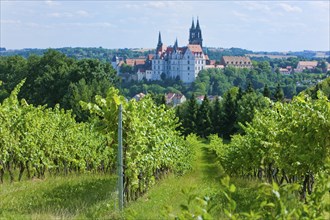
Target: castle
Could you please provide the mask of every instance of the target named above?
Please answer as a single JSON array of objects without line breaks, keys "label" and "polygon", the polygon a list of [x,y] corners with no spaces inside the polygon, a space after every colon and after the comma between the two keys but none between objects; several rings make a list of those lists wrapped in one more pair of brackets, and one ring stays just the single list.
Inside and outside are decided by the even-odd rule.
[{"label": "castle", "polygon": [[[167,78],[178,79],[185,83],[189,83],[194,82],[199,72],[204,69],[207,68],[208,56],[204,54],[202,45],[203,41],[202,36],[202,32],[199,24],[199,20],[197,18],[196,27],[193,18],[191,27],[189,30],[189,45],[179,48],[177,38],[175,41],[174,45],[168,47],[163,44],[160,31],[158,38],[158,43],[154,54],[149,54],[146,59],[141,58],[135,59],[126,59],[125,61],[121,58],[114,56],[111,63],[113,67],[122,78],[124,80],[135,80],[139,81],[144,80],[160,80]],[[136,74],[130,74],[126,72],[122,72],[122,66],[124,63],[132,67],[132,68]]]},{"label": "castle", "polygon": [[173,46],[166,47],[162,42],[160,31],[159,33],[158,42],[155,53],[152,59],[152,62],[150,74],[150,80],[159,80],[163,78],[172,78],[176,79],[178,78],[185,83],[189,83],[194,82],[199,72],[205,68],[206,64],[207,56],[203,52],[202,43],[203,41],[202,36],[202,32],[199,24],[199,20],[197,19],[196,27],[193,19],[191,27],[189,31],[189,43],[187,46],[181,47],[178,46],[178,41],[176,40]]}]

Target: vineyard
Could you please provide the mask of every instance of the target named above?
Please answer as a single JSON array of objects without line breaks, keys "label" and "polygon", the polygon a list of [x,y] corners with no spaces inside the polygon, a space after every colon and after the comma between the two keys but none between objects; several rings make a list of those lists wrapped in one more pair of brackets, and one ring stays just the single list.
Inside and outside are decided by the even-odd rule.
[{"label": "vineyard", "polygon": [[2,183],[5,172],[9,174],[11,183],[17,179],[14,174],[18,172],[18,181],[22,179],[25,173],[28,179],[45,177],[46,171],[51,175],[74,173],[95,172],[114,173],[116,169],[116,163],[118,108],[121,103],[124,108],[124,155],[125,197],[128,201],[133,200],[147,191],[156,181],[168,172],[183,173],[190,168],[191,154],[183,139],[176,130],[177,124],[173,110],[165,110],[164,106],[157,107],[150,98],[146,98],[139,102],[133,100],[128,102],[121,96],[116,89],[110,89],[106,98],[96,97],[96,104],[86,103],[81,103],[84,108],[90,110],[91,114],[97,115],[91,123],[77,123],[70,111],[61,110],[58,105],[52,109],[45,106],[34,107],[23,100],[19,102],[16,96],[24,82],[21,82],[0,107],[0,117],[1,121],[0,128],[0,174]]},{"label": "vineyard", "polygon": [[319,93],[318,99],[312,101],[310,97],[306,96],[304,97],[298,96],[289,104],[277,102],[271,108],[261,112],[257,112],[251,123],[246,126],[242,126],[244,131],[243,135],[234,135],[230,144],[223,144],[221,140],[213,135],[211,138],[211,146],[218,156],[223,166],[228,173],[235,176],[249,177],[253,177],[266,180],[270,183],[274,181],[278,184],[299,182],[303,185],[301,197],[305,199],[307,190],[311,194],[316,174],[328,172],[326,164],[329,164],[330,148],[330,104],[327,98],[321,93]]},{"label": "vineyard", "polygon": [[[269,108],[257,109],[252,120],[243,125],[241,133],[233,135],[230,141],[221,139],[218,135],[211,135],[206,139],[201,139],[193,134],[183,137],[178,130],[179,121],[175,116],[175,110],[156,105],[148,96],[138,102],[134,100],[128,101],[114,87],[108,90],[106,97],[96,96],[95,103],[79,102],[83,109],[90,112],[91,117],[88,122],[77,123],[72,112],[63,110],[57,105],[53,108],[28,104],[24,99],[18,100],[17,95],[24,82],[23,80],[0,105],[0,175],[1,183],[0,194],[3,200],[0,204],[0,218],[5,217],[21,209],[25,212],[49,212],[58,217],[56,206],[69,213],[66,217],[73,215],[78,219],[83,212],[86,218],[140,218],[201,219],[326,219],[329,215],[329,205],[330,131],[330,102],[320,91],[315,101],[305,94],[296,97],[289,103],[273,102],[268,99]],[[120,104],[123,108],[123,116],[124,194],[126,211],[120,214],[112,205],[117,202],[114,197],[116,190],[116,180],[118,133],[118,113]],[[22,196],[24,185],[35,193],[28,191]],[[17,181],[22,184],[19,190],[15,189]],[[149,212],[155,209],[162,209],[161,213]],[[12,196],[16,191],[21,193],[18,197]],[[195,184],[195,190],[188,189]],[[95,207],[89,210],[86,205]],[[37,179],[43,183],[34,183]],[[42,188],[42,184],[50,184]]]}]

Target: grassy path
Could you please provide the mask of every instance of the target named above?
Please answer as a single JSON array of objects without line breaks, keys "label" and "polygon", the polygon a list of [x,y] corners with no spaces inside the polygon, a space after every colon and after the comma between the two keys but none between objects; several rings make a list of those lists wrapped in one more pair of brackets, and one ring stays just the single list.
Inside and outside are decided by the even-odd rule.
[{"label": "grassy path", "polygon": [[155,219],[166,218],[168,213],[164,207],[170,207],[174,214],[180,211],[180,205],[187,203],[187,198],[181,191],[189,189],[191,194],[197,194],[200,196],[205,196],[215,194],[218,190],[221,173],[220,169],[215,159],[214,155],[210,154],[206,148],[205,145],[201,144],[196,153],[196,160],[194,161],[193,168],[190,172],[180,177],[173,175],[168,176],[167,178],[159,182],[145,195],[136,201],[129,204],[125,211],[125,216],[130,217],[133,219]]}]

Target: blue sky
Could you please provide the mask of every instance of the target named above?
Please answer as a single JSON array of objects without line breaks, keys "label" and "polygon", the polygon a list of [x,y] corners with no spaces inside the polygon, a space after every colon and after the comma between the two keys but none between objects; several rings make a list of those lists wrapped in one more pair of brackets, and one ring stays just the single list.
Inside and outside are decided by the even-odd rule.
[{"label": "blue sky", "polygon": [[228,48],[237,47],[258,51],[290,51],[313,50],[330,50],[330,1],[200,1],[76,1],[27,1],[1,0],[1,27],[0,40],[1,46],[10,49],[33,48],[84,47],[125,48],[156,48],[158,32],[161,31],[163,43],[167,45],[173,45],[176,37],[180,47],[188,44],[188,32],[191,25],[192,17],[199,19],[202,30],[204,46]]}]

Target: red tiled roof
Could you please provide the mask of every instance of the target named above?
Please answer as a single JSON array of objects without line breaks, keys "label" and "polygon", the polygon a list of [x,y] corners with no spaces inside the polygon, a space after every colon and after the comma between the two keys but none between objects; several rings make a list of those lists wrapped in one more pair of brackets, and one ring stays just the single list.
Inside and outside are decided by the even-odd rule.
[{"label": "red tiled roof", "polygon": [[140,65],[144,65],[145,64],[145,60],[143,59],[126,59],[126,64],[131,66]]},{"label": "red tiled roof", "polygon": [[299,61],[298,64],[298,66],[311,66],[316,67],[317,65],[317,61]]},{"label": "red tiled roof", "polygon": [[145,59],[135,59],[135,65],[144,65],[145,63]]},{"label": "red tiled roof", "polygon": [[210,65],[215,65],[216,61],[217,60],[210,60]]},{"label": "red tiled roof", "polygon": [[199,53],[203,52],[201,46],[199,45],[188,44],[187,47],[194,53]]},{"label": "red tiled roof", "polygon": [[126,64],[130,66],[134,66],[135,60],[133,59],[126,59]]},{"label": "red tiled roof", "polygon": [[243,56],[223,56],[223,59],[225,63],[229,62],[230,65],[232,61],[234,65],[235,64],[237,63],[235,62],[246,62],[246,63],[250,62],[251,65],[251,61],[249,57]]}]

